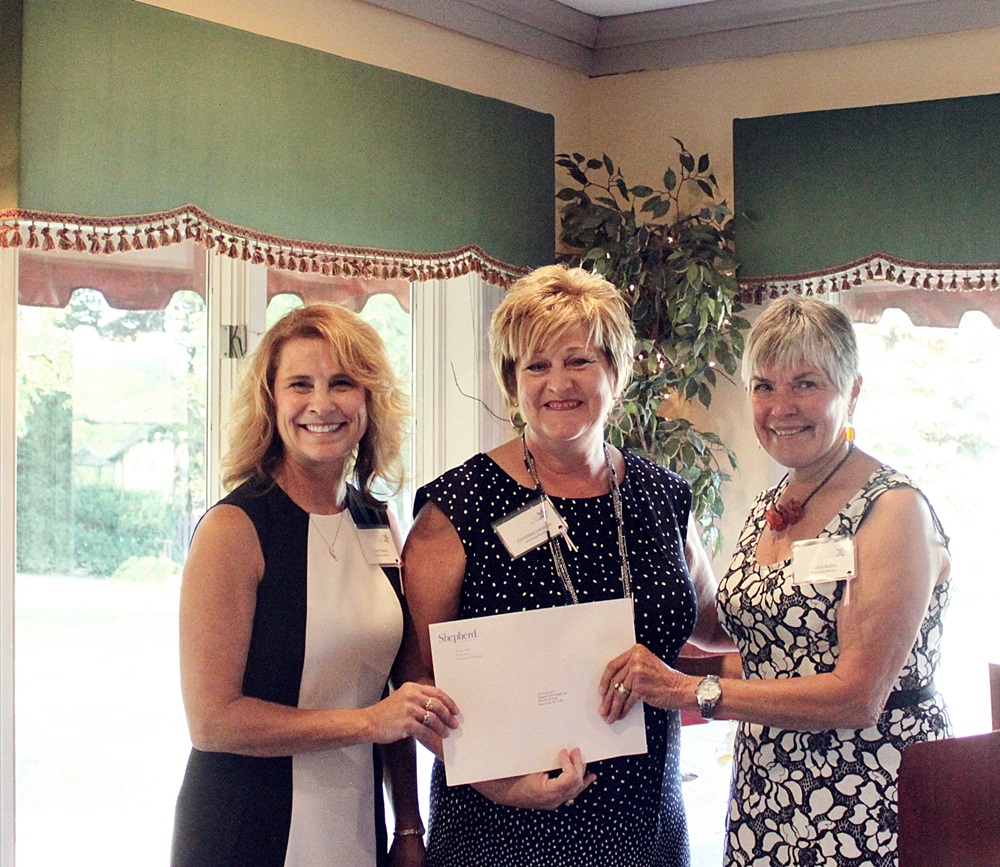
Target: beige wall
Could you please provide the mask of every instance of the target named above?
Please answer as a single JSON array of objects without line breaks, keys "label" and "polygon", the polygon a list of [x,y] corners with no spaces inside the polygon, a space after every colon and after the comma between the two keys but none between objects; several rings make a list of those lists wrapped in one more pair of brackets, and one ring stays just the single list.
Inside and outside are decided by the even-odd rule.
[{"label": "beige wall", "polygon": [[[622,166],[629,182],[654,184],[676,157],[675,135],[696,153],[709,152],[727,198],[732,199],[732,120],[736,118],[1000,92],[1000,65],[992,61],[1000,48],[1000,29],[978,31],[784,55],[671,70],[593,79],[352,0],[164,0],[144,0],[155,5],[429,79],[440,83],[554,115],[557,151],[576,150],[592,156],[606,151]],[[696,422],[717,431],[737,451],[742,466],[726,492],[727,509],[723,525],[726,549],[715,564],[724,569],[753,496],[771,479],[773,468],[756,444],[741,387],[724,385],[717,392],[709,419],[692,410]]]},{"label": "beige wall", "polygon": [[[835,49],[776,55],[764,58],[666,71],[624,75],[592,80],[588,96],[593,108],[589,139],[593,151],[607,150],[622,167],[629,182],[654,184],[677,154],[671,135],[680,138],[695,153],[709,152],[719,181],[732,202],[732,120],[736,118],[995,93],[1000,92],[1000,65],[990,61],[1000,49],[1000,28]],[[740,456],[740,472],[725,492],[726,513],[722,526],[726,549],[716,562],[717,569],[725,568],[753,496],[773,478],[774,469],[755,441],[741,388],[721,387],[712,404],[712,417],[703,423],[720,434]]]}]

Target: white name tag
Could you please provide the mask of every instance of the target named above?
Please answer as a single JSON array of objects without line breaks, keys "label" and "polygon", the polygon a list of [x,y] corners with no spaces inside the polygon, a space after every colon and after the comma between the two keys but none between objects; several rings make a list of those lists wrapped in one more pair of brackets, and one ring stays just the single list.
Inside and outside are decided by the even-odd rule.
[{"label": "white name tag", "polygon": [[835,536],[826,538],[797,541],[792,543],[792,583],[795,585],[852,580],[856,575],[855,544],[853,536]]},{"label": "white name tag", "polygon": [[395,541],[389,527],[373,527],[371,528],[358,528],[358,535],[361,546],[367,561],[370,565],[389,566],[400,566],[401,560]]},{"label": "white name tag", "polygon": [[543,496],[527,504],[509,515],[494,522],[492,526],[513,559],[517,559],[526,553],[548,542],[550,537],[563,536],[570,550],[576,550],[569,538],[567,526],[547,496]]}]

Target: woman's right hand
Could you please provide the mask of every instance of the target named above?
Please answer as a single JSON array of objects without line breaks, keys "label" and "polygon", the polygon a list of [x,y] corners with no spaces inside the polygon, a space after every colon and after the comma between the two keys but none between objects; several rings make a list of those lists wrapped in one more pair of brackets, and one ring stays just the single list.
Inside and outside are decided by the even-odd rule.
[{"label": "woman's right hand", "polygon": [[391,693],[387,698],[368,708],[373,742],[382,744],[395,742],[411,736],[422,742],[432,733],[439,738],[448,737],[449,730],[458,728],[457,715],[459,711],[454,701],[443,691],[433,686],[407,682]]},{"label": "woman's right hand", "polygon": [[559,774],[554,777],[545,772],[486,781],[473,784],[473,788],[485,797],[497,804],[528,809],[554,810],[578,797],[596,778],[595,773],[588,774],[579,749],[575,748],[571,751],[562,750],[559,755],[561,767]]}]

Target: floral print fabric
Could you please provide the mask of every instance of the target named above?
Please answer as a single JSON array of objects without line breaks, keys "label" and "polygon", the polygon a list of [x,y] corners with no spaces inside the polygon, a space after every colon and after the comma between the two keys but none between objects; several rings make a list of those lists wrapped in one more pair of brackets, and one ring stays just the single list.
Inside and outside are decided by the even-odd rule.
[{"label": "floral print fabric", "polygon": [[[737,733],[730,804],[728,813],[725,864],[729,867],[820,867],[894,867],[896,860],[896,779],[902,750],[910,743],[949,736],[950,725],[939,695],[916,705],[884,712],[875,726],[860,730],[794,731],[742,722]],[[757,539],[766,527],[764,513],[772,492],[764,491],[756,501],[744,529],[732,565],[719,586],[718,617],[740,650],[746,679],[772,679],[805,676],[833,670],[838,656],[837,613],[845,583],[831,582],[793,586],[790,560],[763,567],[755,558]],[[935,587],[920,633],[893,689],[908,690],[931,685],[938,664],[943,614],[948,602],[948,582]],[[818,536],[853,535],[879,495],[896,486],[916,487],[904,476],[884,465]],[[948,541],[935,517],[938,532]]]}]

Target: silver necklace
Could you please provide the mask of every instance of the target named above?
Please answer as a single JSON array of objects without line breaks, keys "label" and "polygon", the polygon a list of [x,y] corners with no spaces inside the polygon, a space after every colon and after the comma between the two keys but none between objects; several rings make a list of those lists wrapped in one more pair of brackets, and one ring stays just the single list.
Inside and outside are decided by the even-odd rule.
[{"label": "silver necklace", "polygon": [[335,552],[335,548],[344,519],[346,508],[339,513],[340,517],[332,541],[328,540],[311,513],[309,517],[310,521],[322,540],[334,562],[339,560]]},{"label": "silver necklace", "polygon": [[[624,531],[622,502],[616,472],[610,458],[609,448],[606,441],[603,445],[603,452],[609,475],[612,503],[616,522],[618,547],[621,565],[620,578],[625,598],[631,598],[631,577]],[[548,545],[555,569],[565,589],[573,604],[578,604],[578,596],[569,573],[557,536],[548,535]],[[540,496],[544,499],[546,495],[539,478],[533,457],[527,446],[524,430],[521,435],[525,465],[533,481]]]}]

